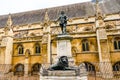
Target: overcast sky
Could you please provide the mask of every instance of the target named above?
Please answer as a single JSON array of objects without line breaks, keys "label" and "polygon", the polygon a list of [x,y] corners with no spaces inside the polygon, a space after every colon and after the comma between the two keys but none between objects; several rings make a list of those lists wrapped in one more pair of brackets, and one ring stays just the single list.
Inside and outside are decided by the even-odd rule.
[{"label": "overcast sky", "polygon": [[11,13],[15,13],[27,11],[35,10],[39,9],[52,7],[64,5],[76,3],[85,2],[90,1],[92,0],[0,0],[0,15],[3,15]]}]

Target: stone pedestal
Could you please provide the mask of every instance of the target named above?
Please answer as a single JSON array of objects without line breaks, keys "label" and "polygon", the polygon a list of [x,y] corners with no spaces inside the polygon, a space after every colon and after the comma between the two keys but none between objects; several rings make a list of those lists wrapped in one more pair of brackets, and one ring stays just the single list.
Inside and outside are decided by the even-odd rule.
[{"label": "stone pedestal", "polygon": [[40,80],[88,80],[88,76],[87,71],[85,65],[86,64],[82,64],[78,67],[72,66],[75,68],[71,70],[49,70],[49,69],[45,67],[41,67],[40,74]]},{"label": "stone pedestal", "polygon": [[73,38],[69,36],[71,35],[66,35],[68,34],[64,35],[58,35],[57,38],[57,56],[55,61],[57,61],[57,59],[61,56],[67,56],[68,58],[69,64],[72,65],[74,64],[74,60],[72,56],[71,49],[71,42],[70,42],[72,39]]},{"label": "stone pedestal", "polygon": [[40,80],[88,80],[86,75],[83,76],[77,75],[76,71],[48,71],[48,74],[43,76],[44,75],[40,74]]},{"label": "stone pedestal", "polygon": [[72,57],[71,50],[71,45],[70,41],[72,38],[68,35],[58,35],[57,38],[57,57],[63,56]]}]

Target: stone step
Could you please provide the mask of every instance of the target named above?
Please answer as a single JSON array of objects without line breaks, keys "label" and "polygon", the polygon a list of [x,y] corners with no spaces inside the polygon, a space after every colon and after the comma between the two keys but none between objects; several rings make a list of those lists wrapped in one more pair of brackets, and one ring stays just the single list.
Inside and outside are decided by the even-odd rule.
[{"label": "stone step", "polygon": [[56,70],[54,71],[48,71],[48,76],[76,76],[76,72],[73,70],[67,71],[61,70],[63,71]]}]

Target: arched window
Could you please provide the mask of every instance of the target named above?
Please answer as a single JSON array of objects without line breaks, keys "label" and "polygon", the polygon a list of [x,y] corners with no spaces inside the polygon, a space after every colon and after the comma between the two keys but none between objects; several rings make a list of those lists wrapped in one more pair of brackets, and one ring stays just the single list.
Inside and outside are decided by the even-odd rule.
[{"label": "arched window", "polygon": [[40,51],[40,46],[37,42],[35,45],[35,53],[38,54],[42,51]]},{"label": "arched window", "polygon": [[90,63],[86,62],[85,62],[81,64],[80,63],[79,68],[82,70],[86,69],[86,71],[91,73],[92,71],[92,73],[95,72],[95,66]]},{"label": "arched window", "polygon": [[24,65],[20,64],[18,64],[15,69],[17,69],[14,71],[20,72],[24,71]]},{"label": "arched window", "polygon": [[40,73],[41,64],[37,63],[33,65],[32,68],[32,75],[34,75],[38,73],[39,71]]},{"label": "arched window", "polygon": [[118,37],[117,36],[114,40],[114,49],[116,50],[120,50],[120,38]]},{"label": "arched window", "polygon": [[88,72],[95,71],[95,66],[90,63],[86,62],[84,62],[86,68]]},{"label": "arched window", "polygon": [[113,65],[113,71],[120,71],[120,61],[116,63]]},{"label": "arched window", "polygon": [[19,64],[15,66],[15,75],[23,75],[24,73],[24,65],[23,64]]},{"label": "arched window", "polygon": [[84,39],[83,41],[82,39],[82,51],[89,51],[89,45],[88,40]]},{"label": "arched window", "polygon": [[23,54],[24,53],[24,49],[22,45],[19,45],[18,48],[18,54]]}]

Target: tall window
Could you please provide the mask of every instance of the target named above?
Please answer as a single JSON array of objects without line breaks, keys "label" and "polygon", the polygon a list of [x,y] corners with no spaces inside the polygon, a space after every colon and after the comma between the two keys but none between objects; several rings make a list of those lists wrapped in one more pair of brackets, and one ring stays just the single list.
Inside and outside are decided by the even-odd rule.
[{"label": "tall window", "polygon": [[38,54],[42,51],[40,51],[40,46],[37,42],[35,45],[35,53]]},{"label": "tall window", "polygon": [[114,40],[114,49],[116,50],[120,50],[120,38],[116,37]]},{"label": "tall window", "polygon": [[19,45],[18,48],[18,54],[23,54],[24,53],[24,49],[22,45]]},{"label": "tall window", "polygon": [[120,62],[118,62],[114,64],[113,67],[113,71],[120,71]]},{"label": "tall window", "polygon": [[87,40],[86,39],[82,41],[82,51],[89,51],[89,44]]}]

